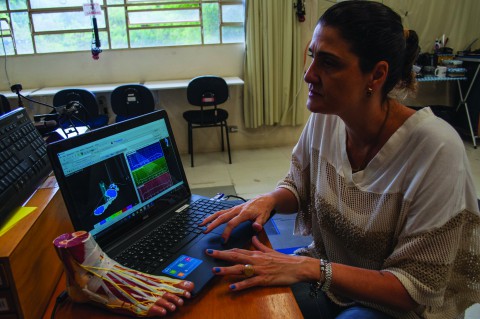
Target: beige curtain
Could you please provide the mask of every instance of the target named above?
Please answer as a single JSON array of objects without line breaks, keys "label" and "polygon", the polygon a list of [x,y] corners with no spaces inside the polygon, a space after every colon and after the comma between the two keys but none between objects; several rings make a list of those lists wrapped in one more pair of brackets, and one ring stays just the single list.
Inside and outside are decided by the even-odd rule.
[{"label": "beige curtain", "polygon": [[300,98],[303,85],[303,55],[304,47],[301,43],[300,23],[297,19],[293,5],[294,0],[246,0],[246,55],[244,81],[244,111],[245,127],[250,128],[255,128],[266,125],[300,125],[304,123],[304,99]]}]

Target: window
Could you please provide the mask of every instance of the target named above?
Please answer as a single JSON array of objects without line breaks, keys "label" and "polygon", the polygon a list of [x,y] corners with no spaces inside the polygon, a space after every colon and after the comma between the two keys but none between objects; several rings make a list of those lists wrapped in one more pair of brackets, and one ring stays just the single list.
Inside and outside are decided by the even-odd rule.
[{"label": "window", "polygon": [[[244,43],[244,7],[243,0],[93,0],[101,6],[101,15],[95,15],[102,49],[119,49],[170,46]],[[15,55],[90,50],[94,44],[92,17],[84,14],[84,5],[91,4],[92,0],[2,0],[0,4],[0,36],[4,55]]]}]

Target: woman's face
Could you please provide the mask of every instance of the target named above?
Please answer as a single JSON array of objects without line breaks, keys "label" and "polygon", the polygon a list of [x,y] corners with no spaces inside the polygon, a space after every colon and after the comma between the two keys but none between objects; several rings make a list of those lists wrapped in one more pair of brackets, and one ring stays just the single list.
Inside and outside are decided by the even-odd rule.
[{"label": "woman's face", "polygon": [[350,51],[349,44],[341,37],[339,32],[335,28],[326,26],[317,25],[313,34],[309,49],[310,54],[312,61],[305,74],[304,79],[308,84],[309,90],[309,94],[307,102],[307,107],[312,113],[334,114],[339,115],[351,113],[354,109],[362,106],[366,98],[366,92],[370,78],[370,73],[366,74],[362,73],[359,66],[359,60],[357,56]]}]

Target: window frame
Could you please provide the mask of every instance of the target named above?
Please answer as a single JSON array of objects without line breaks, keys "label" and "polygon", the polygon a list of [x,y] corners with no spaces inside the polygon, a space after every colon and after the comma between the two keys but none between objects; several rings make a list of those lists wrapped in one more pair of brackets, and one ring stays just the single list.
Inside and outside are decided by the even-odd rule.
[{"label": "window frame", "polygon": [[[111,3],[107,0],[98,0],[93,2],[100,4],[105,25],[98,26],[98,32],[106,37],[101,37],[102,50],[126,50],[143,48],[162,47],[191,46],[220,45],[245,42],[245,9],[244,0],[153,0],[135,1],[123,0],[119,3]],[[5,29],[0,33],[1,41],[6,38],[11,41],[11,47],[3,54],[11,56],[22,56],[32,54],[54,54],[72,52],[67,50],[60,50],[44,52],[39,48],[39,37],[51,35],[85,34],[92,33],[93,26],[64,30],[57,30],[37,31],[34,21],[35,14],[61,13],[74,12],[83,13],[83,6],[36,8],[32,9],[30,0],[25,0],[27,8],[21,9],[10,9],[10,1],[6,0],[6,10],[0,8],[0,18],[7,23],[9,27],[8,34],[5,34]],[[168,45],[132,46],[132,31],[153,30],[163,30],[171,28],[192,28],[200,28],[200,43]],[[129,21],[129,12],[151,12],[193,10],[198,10],[198,21],[165,22],[140,24],[134,24]],[[31,52],[19,53],[15,36],[16,31],[12,27],[12,16],[16,13],[27,13],[31,45]],[[217,26],[219,35],[217,43],[205,43],[205,22],[203,18],[203,4],[218,4],[219,22]],[[109,10],[123,8],[124,18],[125,46],[121,47],[112,47],[112,35],[109,20]],[[243,22],[225,22],[223,18],[223,8],[229,5],[243,5]],[[240,26],[243,30],[243,41],[225,42],[224,37],[225,28]],[[166,6],[185,5],[192,7],[172,9]],[[87,51],[90,49],[82,49],[77,51]],[[154,6],[158,7],[152,10]]]}]

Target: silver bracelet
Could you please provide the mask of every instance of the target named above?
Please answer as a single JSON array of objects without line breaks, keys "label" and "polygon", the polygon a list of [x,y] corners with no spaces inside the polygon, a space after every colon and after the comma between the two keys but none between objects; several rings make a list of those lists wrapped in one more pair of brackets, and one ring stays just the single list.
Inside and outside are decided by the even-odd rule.
[{"label": "silver bracelet", "polygon": [[[331,281],[331,266],[329,262],[323,259],[320,259],[320,280],[316,282],[310,284],[310,297],[315,298],[318,296],[318,292],[321,290],[325,292],[326,291],[327,291],[330,285]],[[327,290],[325,290],[324,291],[327,278],[327,267],[329,267],[330,271],[330,277],[328,285]]]},{"label": "silver bracelet", "polygon": [[326,261],[325,260],[325,264],[324,268],[325,272],[324,281],[321,287],[321,290],[324,292],[328,292],[330,288],[332,281],[332,267],[330,262]]}]

